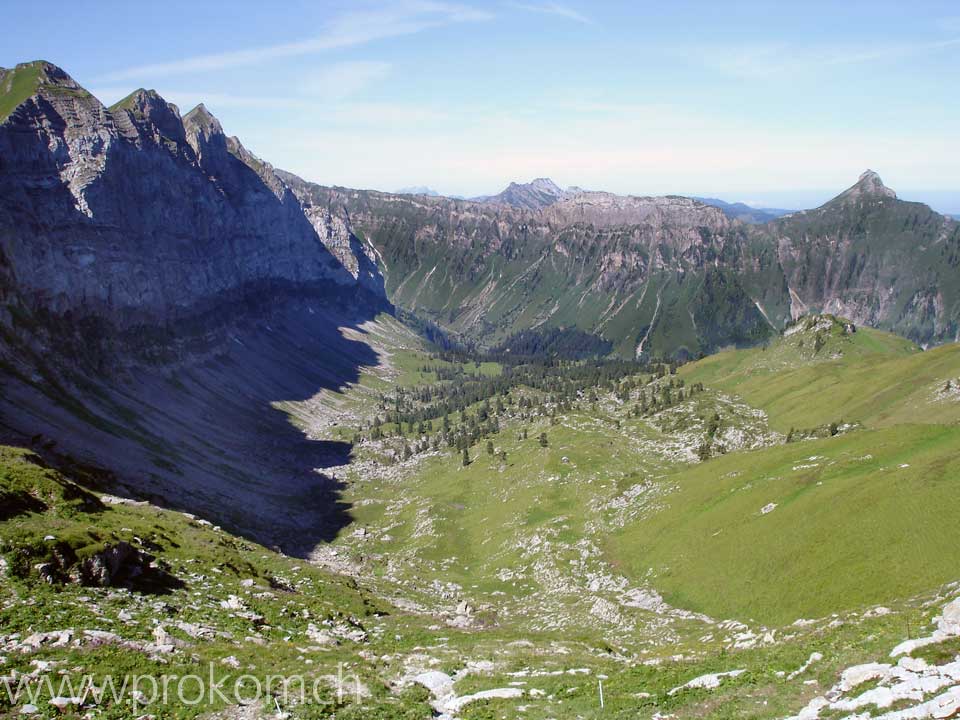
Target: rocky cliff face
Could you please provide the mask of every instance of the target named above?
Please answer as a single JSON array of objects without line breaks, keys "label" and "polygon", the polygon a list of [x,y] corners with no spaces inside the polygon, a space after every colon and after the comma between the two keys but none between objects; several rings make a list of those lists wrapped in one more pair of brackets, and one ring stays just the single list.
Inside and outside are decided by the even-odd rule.
[{"label": "rocky cliff face", "polygon": [[386,276],[386,289],[395,302],[473,340],[493,342],[515,331],[543,325],[572,326],[609,338],[621,353],[694,354],[724,346],[756,342],[781,328],[788,319],[810,311],[835,312],[865,324],[891,329],[924,344],[956,339],[959,319],[958,224],[920,204],[903,202],[870,170],[852,187],[820,208],[755,225],[737,222],[721,209],[682,197],[641,198],[575,190],[562,191],[551,183],[512,184],[505,193],[478,201],[406,196],[323,187],[290,180],[302,202],[341,217],[372,246]]},{"label": "rocky cliff face", "polygon": [[546,179],[511,184],[502,194],[474,201],[321,187],[279,170],[249,153],[202,105],[183,116],[154,92],[138,91],[108,110],[54,66],[37,62],[0,75],[8,112],[1,124],[0,276],[28,311],[105,320],[121,330],[149,324],[168,326],[226,308],[270,305],[277,294],[317,294],[384,303],[386,297],[452,331],[491,345],[514,331],[542,326],[573,326],[609,338],[621,353],[691,354],[762,339],[802,312],[818,310],[840,313],[862,323],[889,328],[926,344],[956,338],[958,329],[957,224],[920,204],[900,202],[873,171],[825,206],[752,227],[732,219],[720,209],[682,197],[631,197],[561,188]]},{"label": "rocky cliff face", "polygon": [[320,204],[316,204],[307,184],[300,178],[284,171],[277,171],[278,176],[289,186],[296,195],[302,211],[318,235],[324,239],[324,244],[359,286],[378,296],[384,296],[384,281],[377,264],[375,248],[360,241],[353,232],[349,215],[342,209],[323,204],[322,198],[318,199]]},{"label": "rocky cliff face", "polygon": [[334,482],[319,470],[345,461],[349,444],[310,441],[276,404],[309,398],[323,388],[336,389],[359,378],[358,367],[377,363],[377,351],[351,333],[387,306],[379,275],[339,217],[317,223],[273,168],[247,151],[202,105],[185,115],[152,91],[139,90],[108,109],[52,64],[33,63],[0,73],[0,434],[115,470],[123,485],[117,490],[204,515],[251,537],[297,551],[333,534],[347,519]]},{"label": "rocky cliff face", "polygon": [[[458,200],[331,188],[289,180],[304,205],[324,208],[349,220],[350,226],[373,247],[385,275],[387,291],[393,301],[471,339],[492,344],[513,332],[542,325],[571,326],[605,335],[621,352],[694,353],[728,343],[755,342],[773,331],[765,311],[777,322],[787,318],[788,302],[772,249],[758,247],[742,225],[729,220],[721,211],[686,198],[641,198],[571,190],[544,206],[533,209],[504,202]],[[718,291],[730,307],[715,313]]]},{"label": "rocky cliff face", "polygon": [[4,80],[23,75],[32,87],[0,124],[0,245],[8,272],[15,280],[23,312],[72,319],[94,318],[121,333],[143,326],[169,327],[242,305],[270,303],[273,296],[293,292],[326,295],[352,293],[356,303],[385,302],[376,282],[362,281],[344,265],[339,228],[311,223],[293,193],[269,166],[246,151],[236,138],[227,138],[217,120],[201,105],[181,119],[178,109],[151,91],[139,90],[109,110],[59,69],[46,63],[33,63],[8,72]]},{"label": "rocky cliff face", "polygon": [[813,309],[845,316],[858,323],[890,329],[923,344],[957,340],[960,317],[960,225],[921,204],[898,200],[894,191],[886,187],[875,172],[866,171],[856,184],[820,208],[787,216],[768,225],[764,232],[774,241],[790,294],[791,315],[795,318]]},{"label": "rocky cliff face", "polygon": [[752,227],[686,197],[640,198],[560,188],[540,180],[480,202],[322,187],[275,169],[249,152],[201,105],[185,115],[152,91],[140,90],[108,109],[58,68],[38,61],[0,72],[0,432],[15,433],[117,470],[133,492],[206,514],[262,540],[294,547],[334,532],[346,519],[335,482],[317,470],[344,462],[350,445],[310,441],[278,407],[359,380],[358,366],[377,363],[379,352],[364,323],[391,300],[457,333],[490,346],[519,329],[572,326],[605,337],[621,354],[685,355],[764,340],[801,312],[827,310],[928,343],[957,339],[960,316],[960,225],[919,204],[902,202],[871,172],[826,206]]},{"label": "rocky cliff face", "polygon": [[518,208],[533,210],[541,209],[550,205],[567,196],[568,192],[563,190],[548,178],[537,178],[528,183],[517,183],[513,182],[501,192],[495,195],[475,198],[476,201],[492,204],[506,205]]}]

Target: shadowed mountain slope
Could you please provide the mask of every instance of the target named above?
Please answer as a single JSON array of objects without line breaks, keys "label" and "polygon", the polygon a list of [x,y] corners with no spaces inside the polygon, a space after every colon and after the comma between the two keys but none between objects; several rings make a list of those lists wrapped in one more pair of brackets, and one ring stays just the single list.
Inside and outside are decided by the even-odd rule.
[{"label": "shadowed mountain slope", "polygon": [[[815,309],[837,310],[856,322],[894,330],[922,344],[956,338],[960,313],[960,225],[917,203],[901,202],[873,172],[823,207],[753,227],[727,217],[723,210],[683,197],[631,197],[569,189],[541,179],[480,202],[322,187],[275,169],[245,149],[202,104],[185,115],[151,90],[137,90],[109,109],[51,64],[37,61],[0,72],[0,333],[4,381],[3,422],[10,433],[48,438],[124,468],[132,488],[186,507],[202,507],[263,539],[291,538],[308,526],[320,538],[328,503],[287,506],[318,479],[313,469],[342,458],[347,448],[310,444],[272,404],[307,399],[320,390],[356,381],[359,367],[377,363],[380,351],[356,333],[393,302],[448,331],[490,347],[519,332],[569,327],[598,337],[622,355],[688,356],[768,341],[793,317]],[[275,525],[289,510],[298,518],[282,529]]]},{"label": "shadowed mountain slope", "polygon": [[316,470],[345,461],[348,445],[311,442],[272,403],[307,399],[323,388],[338,388],[357,379],[359,366],[377,363],[378,353],[355,332],[388,306],[376,268],[344,226],[308,217],[295,196],[267,164],[251,154],[201,105],[182,118],[178,109],[152,91],[139,90],[108,110],[57,67],[38,61],[3,73],[0,86],[17,88],[0,128],[0,319],[3,396],[0,417],[6,436],[27,437],[116,470],[130,492],[209,517],[258,539],[302,551],[348,522],[334,485]]}]

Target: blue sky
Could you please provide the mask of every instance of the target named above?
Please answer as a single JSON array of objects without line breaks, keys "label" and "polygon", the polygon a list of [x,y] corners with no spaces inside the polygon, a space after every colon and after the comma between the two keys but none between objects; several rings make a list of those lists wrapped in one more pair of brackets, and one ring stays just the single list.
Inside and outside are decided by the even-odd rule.
[{"label": "blue sky", "polygon": [[926,200],[942,211],[960,213],[960,6],[955,2],[606,2],[525,0],[486,2],[416,0],[335,2],[267,2],[191,3],[166,0],[162,3],[96,2],[9,3],[0,66],[42,57],[59,64],[108,105],[139,86],[154,88],[185,111],[202,100],[249,149],[274,164],[321,183],[390,190],[407,185],[428,185],[448,194],[494,193],[509,181],[548,175],[560,184],[638,194],[704,194],[768,206],[811,207],[850,185],[865,168],[873,168],[905,198]]}]

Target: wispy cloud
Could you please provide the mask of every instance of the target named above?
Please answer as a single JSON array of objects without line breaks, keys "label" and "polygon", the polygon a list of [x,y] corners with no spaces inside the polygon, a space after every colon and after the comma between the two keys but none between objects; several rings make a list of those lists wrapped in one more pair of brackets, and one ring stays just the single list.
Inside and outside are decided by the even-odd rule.
[{"label": "wispy cloud", "polygon": [[[332,93],[321,93],[323,84],[318,84],[299,94],[281,94],[271,95],[219,93],[181,87],[158,86],[157,91],[163,98],[176,104],[183,114],[201,102],[216,116],[223,111],[241,109],[282,113],[293,110],[299,117],[310,118],[306,123],[311,127],[385,130],[403,128],[405,133],[434,132],[443,129],[446,124],[455,122],[461,127],[469,124],[472,115],[465,111],[455,116],[441,107],[379,101],[366,101],[354,99],[341,86]],[[90,91],[108,105],[128,94],[127,87],[93,87]]]},{"label": "wispy cloud", "polygon": [[[170,87],[159,84],[155,89],[159,95],[169,102],[175,103],[183,113],[202,102],[208,106],[215,115],[221,108],[238,108],[267,109],[280,107],[303,110],[316,108],[317,102],[304,97],[259,95],[246,95],[205,91],[188,87]],[[109,105],[126,96],[129,92],[129,86],[89,86],[89,91],[103,103]]]},{"label": "wispy cloud", "polygon": [[699,57],[706,66],[721,73],[744,78],[759,78],[789,75],[829,69],[842,66],[894,60],[960,47],[960,37],[935,41],[884,45],[800,47],[788,44],[767,44],[748,47],[718,47],[692,50],[683,54]]},{"label": "wispy cloud", "polygon": [[429,0],[409,0],[389,4],[377,9],[349,11],[333,18],[317,35],[297,41],[212,54],[199,55],[175,61],[141,65],[109,73],[96,80],[101,83],[207,72],[257,64],[276,59],[315,54],[331,50],[365,44],[382,39],[414,34],[430,29],[457,23],[483,21],[493,17],[489,12],[465,5]]},{"label": "wispy cloud", "polygon": [[353,61],[336,63],[319,68],[309,74],[300,86],[301,92],[331,100],[338,100],[355,95],[388,76],[392,68],[391,63],[371,61]]},{"label": "wispy cloud", "polygon": [[593,20],[575,9],[555,2],[533,3],[511,2],[509,6],[532,12],[557,16],[563,18],[584,24],[593,24]]},{"label": "wispy cloud", "polygon": [[[320,66],[311,71],[304,73],[305,77],[289,91],[275,94],[253,94],[206,91],[181,85],[158,85],[156,89],[161,96],[185,110],[201,102],[213,108],[252,108],[256,109],[277,108],[305,111],[324,110],[329,113],[331,108],[342,105],[372,85],[389,76],[393,66],[389,63],[373,61],[346,61]],[[90,88],[93,94],[107,104],[126,96],[130,90],[126,86],[97,85]]]}]

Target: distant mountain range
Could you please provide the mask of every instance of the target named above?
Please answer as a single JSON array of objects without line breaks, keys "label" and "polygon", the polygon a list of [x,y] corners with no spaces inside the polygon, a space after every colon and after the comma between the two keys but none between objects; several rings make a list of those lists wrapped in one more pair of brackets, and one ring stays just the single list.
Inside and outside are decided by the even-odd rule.
[{"label": "distant mountain range", "polygon": [[626,196],[559,186],[545,177],[510,185],[500,193],[468,201],[442,197],[421,186],[404,194],[322,187],[293,176],[252,155],[201,105],[184,115],[153,91],[139,90],[108,109],[58,68],[47,63],[30,63],[0,74],[2,173],[3,275],[25,309],[51,317],[94,317],[130,333],[130,342],[143,343],[142,323],[162,323],[166,333],[215,307],[240,313],[236,298],[265,283],[295,294],[306,288],[340,287],[342,302],[397,304],[452,333],[492,346],[511,333],[538,327],[572,327],[604,337],[619,353],[696,354],[727,345],[756,343],[802,312],[820,309],[902,333],[923,344],[955,338],[960,318],[957,224],[920,204],[901,201],[869,170],[854,186],[820,208],[789,215],[711,199]]},{"label": "distant mountain range", "polygon": [[709,205],[720,208],[728,217],[752,224],[762,224],[791,213],[795,210],[768,208],[756,208],[741,202],[730,203],[714,198],[694,197],[694,199]]},{"label": "distant mountain range", "polygon": [[[580,188],[574,187],[563,189],[548,178],[537,178],[527,183],[512,182],[502,191],[494,195],[477,196],[469,199],[475,202],[509,205],[513,207],[533,210],[542,209],[560,200],[583,192]],[[756,208],[740,202],[730,203],[714,198],[691,196],[695,200],[720,209],[729,217],[751,224],[762,224],[792,212],[794,210],[766,208]],[[434,197],[442,197],[440,193],[426,186],[412,186],[398,190],[395,194],[408,195],[422,195]],[[446,196],[455,199],[465,199],[461,196]]]},{"label": "distant mountain range", "polygon": [[563,190],[548,178],[538,178],[528,183],[510,183],[506,189],[496,195],[475,197],[471,199],[478,202],[509,205],[513,207],[534,210],[541,209],[553,204],[567,196],[569,191]]},{"label": "distant mountain range", "polygon": [[[898,333],[925,345],[956,340],[960,331],[960,224],[919,203],[901,201],[869,170],[847,190],[820,207],[753,225],[730,216],[730,211],[688,197],[637,197],[559,187],[547,179],[512,184],[499,194],[474,201],[320,186],[283,171],[250,153],[203,104],[184,114],[153,91],[140,89],[108,108],[54,64],[35,62],[0,71],[0,426],[5,433],[58,439],[65,452],[92,452],[146,492],[218,514],[226,507],[254,508],[242,523],[255,537],[272,537],[276,514],[291,512],[283,497],[298,497],[293,525],[318,522],[310,507],[331,507],[314,469],[343,463],[349,444],[312,444],[281,411],[263,415],[279,398],[309,398],[319,390],[358,382],[358,367],[376,364],[376,353],[361,339],[378,313],[395,311],[437,340],[493,347],[523,331],[531,348],[555,330],[573,330],[581,342],[625,356],[691,357],[727,346],[764,343],[801,314],[822,310]],[[290,477],[282,488],[263,493],[263,478]],[[199,444],[197,437],[216,438],[223,455]]]},{"label": "distant mountain range", "polygon": [[440,196],[440,193],[427,186],[411,186],[409,187],[401,188],[394,192],[399,195],[422,195],[434,197]]},{"label": "distant mountain range", "polygon": [[378,248],[390,300],[449,329],[481,341],[492,341],[528,327],[571,326],[609,338],[620,352],[687,353],[708,352],[726,344],[750,344],[777,330],[789,319],[812,310],[832,311],[861,323],[892,329],[925,344],[955,338],[960,314],[960,280],[955,269],[960,258],[958,224],[917,203],[900,201],[870,170],[849,189],[821,207],[751,225],[734,219],[720,208],[682,197],[644,198],[560,188],[547,180],[511,185],[504,192],[467,206],[440,198],[399,208],[396,201],[377,193],[342,195],[337,190],[308,185],[313,203],[344,204],[356,231]]}]

